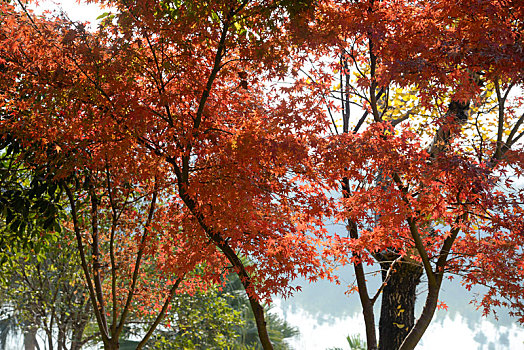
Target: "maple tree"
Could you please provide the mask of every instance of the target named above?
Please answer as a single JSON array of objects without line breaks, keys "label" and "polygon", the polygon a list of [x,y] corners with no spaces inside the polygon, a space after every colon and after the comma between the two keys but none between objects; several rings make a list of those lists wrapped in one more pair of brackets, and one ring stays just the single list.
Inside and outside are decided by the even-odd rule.
[{"label": "maple tree", "polygon": [[[367,345],[369,349],[411,349],[416,346],[429,324],[438,305],[438,296],[445,273],[459,273],[467,287],[477,283],[488,286],[489,290],[480,303],[486,313],[497,305],[509,306],[513,314],[522,320],[522,189],[511,184],[510,176],[521,177],[522,147],[518,142],[523,134],[522,98],[518,86],[522,87],[522,6],[521,2],[465,1],[459,4],[446,2],[362,1],[323,3],[308,35],[337,48],[338,56],[332,64],[318,64],[307,73],[312,85],[334,80],[333,73],[340,72],[340,80],[335,89],[336,98],[342,105],[342,125],[337,125],[334,102],[327,106],[333,122],[332,131],[337,134],[322,155],[331,185],[341,190],[337,219],[346,223],[348,237],[334,237],[324,254],[339,264],[353,263],[366,326]],[[364,265],[377,263],[381,266],[382,285],[373,296],[366,281]],[[421,316],[415,321],[414,307],[417,287],[422,276],[426,277],[428,291]],[[381,296],[382,303],[377,341],[373,306]],[[352,103],[365,111],[351,126],[350,113]],[[326,99],[333,95],[329,89],[324,89]],[[358,134],[364,125],[367,130]]]},{"label": "maple tree", "polygon": [[[324,1],[99,1],[109,8],[96,32],[64,19],[32,16],[20,2],[18,10],[5,2],[1,4],[0,55],[2,107],[9,117],[2,119],[2,132],[15,135],[24,146],[31,146],[36,163],[52,167],[69,201],[68,229],[74,230],[97,321],[106,349],[118,348],[119,335],[130,313],[154,310],[156,318],[141,344],[145,343],[166,312],[173,295],[179,288],[190,291],[210,283],[219,283],[229,269],[237,273],[248,295],[263,349],[272,349],[261,303],[277,292],[287,297],[293,290],[287,283],[296,276],[337,278],[326,262],[353,264],[366,325],[368,349],[415,348],[438,306],[439,289],[446,273],[459,273],[467,285],[478,283],[492,287],[481,303],[486,311],[500,304],[510,306],[517,317],[522,317],[522,189],[512,185],[505,173],[521,175],[523,162],[520,140],[524,118],[519,112],[522,100],[510,93],[522,85],[522,5],[517,1]],[[336,136],[327,136],[326,108],[337,131],[331,90],[341,75],[342,129]],[[384,283],[373,298],[369,295],[363,265],[379,261]],[[321,219],[330,215],[347,224],[349,237],[326,236]],[[414,311],[415,291],[422,274],[427,278],[428,292],[422,313],[415,323]],[[373,306],[382,292],[382,310],[377,343]],[[365,110],[351,131],[349,105],[357,104]],[[340,191],[342,198],[325,199],[328,189]]]},{"label": "maple tree", "polygon": [[2,2],[1,59],[3,108],[10,113],[2,125],[25,144],[36,144],[35,160],[56,169],[55,181],[59,182],[68,198],[68,229],[74,231],[89,293],[105,349],[117,348],[122,330],[131,313],[153,311],[157,316],[138,347],[143,346],[164,316],[174,293],[180,288],[191,289],[202,283],[218,283],[230,268],[237,273],[247,293],[264,349],[271,349],[261,302],[277,292],[287,296],[292,289],[287,282],[299,274],[311,274],[321,266],[314,239],[305,233],[320,221],[324,193],[307,188],[302,180],[315,176],[308,152],[325,125],[320,99],[312,94],[305,100],[300,85],[264,93],[264,82],[285,75],[294,63],[287,33],[281,29],[288,2],[258,1],[212,1],[206,4],[180,1],[116,1],[103,3],[112,6],[114,13],[106,15],[97,31],[88,33],[83,25],[58,18],[35,17],[20,3],[21,10]]}]

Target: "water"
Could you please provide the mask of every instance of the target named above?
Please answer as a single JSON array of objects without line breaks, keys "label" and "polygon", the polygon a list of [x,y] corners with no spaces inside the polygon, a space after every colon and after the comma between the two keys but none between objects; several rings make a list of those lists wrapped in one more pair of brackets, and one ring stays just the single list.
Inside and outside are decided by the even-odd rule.
[{"label": "water", "polygon": [[[307,284],[302,280],[303,291],[286,300],[277,299],[272,311],[281,315],[288,323],[299,328],[300,334],[289,342],[293,349],[308,350],[322,350],[334,347],[349,349],[346,339],[346,335],[358,335],[365,340],[365,330],[363,318],[360,312],[360,303],[356,294],[348,295],[344,294],[346,287],[333,285],[324,281],[313,284]],[[432,322],[417,349],[424,350],[442,349],[489,350],[517,350],[524,349],[524,328],[508,315],[508,310],[498,310],[498,321],[493,316],[483,317],[473,304],[469,303],[473,292],[468,292],[457,282],[446,282],[443,286],[441,295],[442,299],[448,306],[449,310],[438,310]],[[419,297],[418,309],[420,309],[425,296],[421,293]]]}]

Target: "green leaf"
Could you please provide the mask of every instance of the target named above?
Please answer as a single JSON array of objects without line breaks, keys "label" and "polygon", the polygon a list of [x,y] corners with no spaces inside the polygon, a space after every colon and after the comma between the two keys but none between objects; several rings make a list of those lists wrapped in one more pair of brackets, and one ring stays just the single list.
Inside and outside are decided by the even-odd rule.
[{"label": "green leaf", "polygon": [[215,11],[212,11],[211,13],[211,17],[214,22],[219,22],[220,20],[219,16],[218,15]]},{"label": "green leaf", "polygon": [[100,20],[110,15],[112,13],[108,12],[105,12],[103,13],[99,16],[95,19],[97,20]]},{"label": "green leaf", "polygon": [[239,22],[234,22],[233,24],[237,32],[239,32],[241,30],[241,26]]}]

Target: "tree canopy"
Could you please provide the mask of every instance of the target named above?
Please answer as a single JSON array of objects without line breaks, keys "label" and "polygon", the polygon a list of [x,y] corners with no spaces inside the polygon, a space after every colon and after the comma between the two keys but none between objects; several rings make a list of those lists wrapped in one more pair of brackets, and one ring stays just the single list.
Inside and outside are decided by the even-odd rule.
[{"label": "tree canopy", "polygon": [[[484,284],[489,290],[480,302],[485,312],[503,304],[523,322],[523,187],[512,180],[522,176],[524,166],[522,96],[524,61],[522,36],[524,7],[520,1],[339,1],[219,0],[200,1],[115,0],[97,2],[108,8],[95,31],[59,16],[34,16],[23,3],[1,3],[0,52],[1,132],[5,141],[13,138],[29,155],[34,169],[45,167],[51,195],[58,189],[65,203],[62,225],[73,232],[90,298],[105,349],[116,349],[129,315],[141,312],[153,318],[138,347],[144,346],[167,313],[174,296],[222,283],[230,271],[236,273],[247,294],[263,349],[272,349],[262,305],[274,295],[288,296],[296,290],[288,283],[298,276],[336,280],[336,265],[353,264],[366,326],[367,349],[412,349],[417,345],[436,311],[441,283],[447,274],[461,275],[466,286]],[[377,292],[368,289],[364,271],[368,263],[381,265],[383,283]],[[428,290],[422,313],[414,320],[415,289],[424,274]],[[331,218],[346,225],[347,237],[326,232],[325,222]],[[403,293],[407,297],[405,318],[396,319],[396,306],[388,302]],[[382,309],[377,340],[373,307],[382,293]],[[397,285],[413,286],[405,293]]]}]

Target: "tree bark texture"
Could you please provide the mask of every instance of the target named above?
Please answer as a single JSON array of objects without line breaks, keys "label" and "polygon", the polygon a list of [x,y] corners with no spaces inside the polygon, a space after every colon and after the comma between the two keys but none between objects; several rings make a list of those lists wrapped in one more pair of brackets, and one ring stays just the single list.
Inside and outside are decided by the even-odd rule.
[{"label": "tree bark texture", "polygon": [[27,350],[35,350],[35,349],[39,350],[41,348],[39,348],[36,336],[37,336],[37,332],[38,328],[34,327],[36,328],[31,328],[25,331],[24,334],[24,349]]},{"label": "tree bark texture", "polygon": [[388,278],[387,272],[392,262],[390,261],[380,263],[382,270],[382,278],[383,282],[387,279],[387,283],[383,289],[382,296],[381,311],[379,325],[379,350],[397,350],[415,323],[415,312],[416,290],[423,272],[422,266],[407,262],[402,260],[400,263],[396,263]]}]

